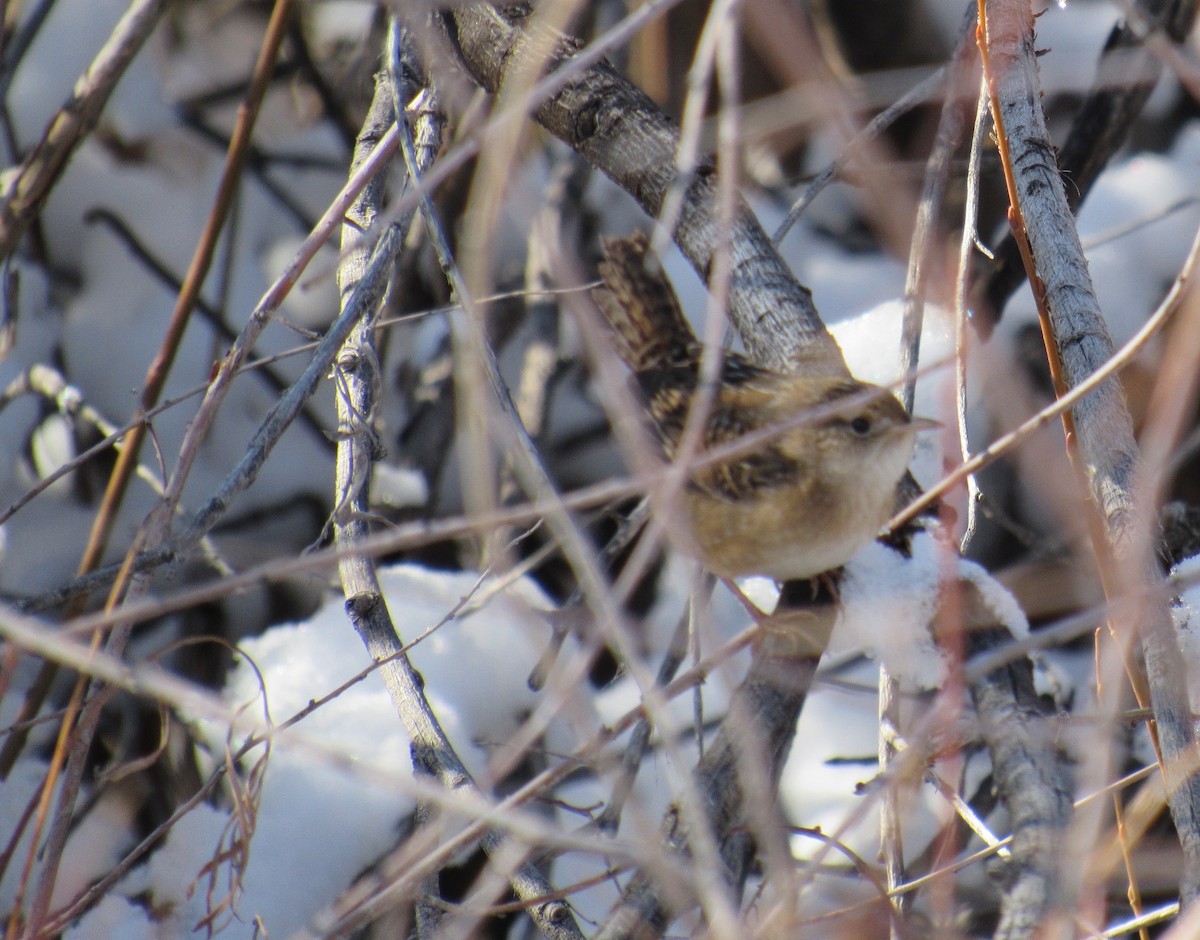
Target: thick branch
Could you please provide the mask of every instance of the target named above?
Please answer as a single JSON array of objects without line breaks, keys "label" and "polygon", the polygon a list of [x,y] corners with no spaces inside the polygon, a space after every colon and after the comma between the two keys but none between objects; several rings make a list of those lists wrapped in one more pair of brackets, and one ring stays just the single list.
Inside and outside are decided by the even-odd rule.
[{"label": "thick branch", "polygon": [[[1066,183],[1066,196],[1072,211],[1078,211],[1102,171],[1125,142],[1133,124],[1142,111],[1163,72],[1159,58],[1141,40],[1136,29],[1123,20],[1114,25],[1099,62],[1093,86],[1075,118],[1057,160]],[[975,323],[986,337],[1000,317],[1007,300],[1026,278],[1016,240],[1009,234],[1004,237],[985,273],[972,286],[971,310],[976,314]],[[1136,6],[1152,29],[1161,29],[1172,42],[1182,42],[1190,32],[1197,12],[1195,0],[1138,0]]]},{"label": "thick branch", "polygon": [[[970,691],[979,719],[981,733],[992,760],[996,786],[1009,813],[1012,844],[1001,905],[1001,918],[994,937],[1010,939],[1034,937],[1050,911],[1065,909],[1059,890],[1059,869],[1064,835],[1072,818],[1072,787],[1065,760],[1053,740],[1053,727],[1039,707],[1029,658],[1020,658],[970,683]],[[1012,640],[1006,629],[970,629],[967,634],[971,654]],[[974,587],[964,584],[964,590],[974,593]]]},{"label": "thick branch", "polygon": [[[847,374],[838,346],[825,329],[812,302],[811,293],[795,280],[746,204],[739,198],[732,229],[725,240],[718,227],[717,184],[711,163],[697,167],[687,187],[673,238],[697,271],[707,282],[718,246],[730,246],[729,315],[755,361],[768,366],[820,374]],[[533,117],[634,197],[650,217],[657,217],[677,176],[676,161],[680,129],[642,92],[605,62],[581,69],[559,83],[549,97],[533,106]],[[523,59],[544,54],[519,21],[509,22],[492,6],[478,4],[454,9],[444,14],[444,22],[466,69],[488,92],[496,93]],[[548,64],[551,70],[570,70],[578,41],[560,37]]]},{"label": "thick branch", "polygon": [[[1073,388],[1102,366],[1115,352],[1096,297],[1046,128],[1036,64],[1032,13],[1024,0],[993,0],[987,3],[986,36],[994,109],[1002,143],[1008,149],[1012,178],[1010,197],[1023,220],[1037,293],[1043,293],[1047,321],[1065,388]],[[1079,455],[1103,530],[1097,547],[1108,594],[1162,581],[1149,550],[1150,539],[1140,536],[1134,525],[1134,486],[1139,454],[1123,393],[1116,379],[1109,379],[1071,411]],[[1186,902],[1200,894],[1200,775],[1188,772],[1195,746],[1184,667],[1165,602],[1158,600],[1144,604],[1136,625],[1148,682],[1171,811],[1185,855],[1180,889]],[[1148,596],[1163,598],[1161,590]]]},{"label": "thick branch", "polygon": [[[751,670],[736,692],[716,738],[693,772],[693,783],[703,803],[705,821],[720,852],[731,901],[735,900],[754,860],[756,839],[770,839],[765,823],[775,805],[777,785],[793,739],[796,724],[836,617],[835,606],[816,606],[801,610],[779,610],[772,618],[756,650]],[[661,935],[672,919],[688,909],[669,902],[662,881],[662,866],[641,868],[628,883],[597,940],[610,940]],[[662,826],[664,850],[689,859],[692,835],[678,806],[668,810]]]}]

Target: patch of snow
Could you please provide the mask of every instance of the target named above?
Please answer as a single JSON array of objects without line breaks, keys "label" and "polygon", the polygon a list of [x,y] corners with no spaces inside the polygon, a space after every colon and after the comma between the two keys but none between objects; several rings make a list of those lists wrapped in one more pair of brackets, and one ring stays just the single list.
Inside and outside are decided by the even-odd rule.
[{"label": "patch of snow", "polygon": [[937,688],[945,676],[945,663],[929,631],[946,590],[953,590],[960,579],[974,585],[985,608],[1016,637],[1028,635],[1029,623],[1013,596],[981,566],[960,557],[928,531],[920,531],[912,538],[911,559],[881,543],[873,542],[848,562],[840,589],[842,606],[828,654],[835,657],[858,648],[887,666],[894,675],[922,689]]},{"label": "patch of snow", "polygon": [[[250,937],[258,917],[272,936],[291,935],[334,899],[355,877],[397,843],[401,826],[414,808],[402,785],[388,785],[389,774],[404,782],[410,775],[409,739],[376,671],[299,721],[294,732],[343,756],[346,764],[334,767],[308,749],[286,747],[292,729],[278,733],[265,774],[237,916],[219,933],[223,937]],[[524,580],[477,603],[468,599],[462,615],[423,639],[410,651],[433,709],[465,762],[476,773],[483,769],[492,746],[507,740],[538,701],[525,682],[550,633],[539,612],[551,604],[531,582]],[[223,694],[231,704],[261,715],[263,687],[272,720],[280,723],[363,670],[371,661],[351,628],[341,598],[334,598],[304,623],[277,626],[241,645],[263,679],[244,660],[232,671]],[[204,915],[204,888],[192,884],[214,853],[229,818],[225,812],[206,806],[184,817],[142,875],[122,887],[129,894],[149,889],[156,907],[166,906],[182,935]],[[440,621],[479,586],[478,574],[441,572],[414,566],[395,566],[380,571],[381,586],[400,633],[409,642]],[[209,727],[208,735],[217,754],[226,747],[222,729]]]},{"label": "patch of snow", "polygon": [[150,920],[146,910],[122,895],[110,893],[102,898],[99,903],[64,934],[64,940],[101,940],[105,938],[119,938],[123,940],[168,940]]},{"label": "patch of snow", "polygon": [[872,542],[852,558],[846,566],[840,589],[842,603],[837,624],[827,653],[835,658],[853,649],[861,650],[885,664],[892,673],[923,688],[935,688],[943,677],[945,665],[928,629],[937,611],[943,576],[952,563],[946,548],[927,532],[918,532],[912,540],[912,558],[906,558],[899,552],[878,542]]},{"label": "patch of snow", "polygon": [[[64,849],[51,900],[51,910],[62,907],[108,871],[134,843],[130,805],[118,795],[100,801],[71,831]],[[11,839],[30,803],[40,791],[48,769],[48,763],[39,757],[25,756],[18,760],[0,790],[0,830]],[[11,911],[22,878],[34,824],[26,819],[25,828],[0,885],[0,910]],[[31,868],[31,884],[36,884],[42,868],[40,857]],[[32,898],[27,890],[23,899],[27,905]],[[86,787],[81,800],[86,803],[87,793]]]},{"label": "patch of snow", "polygon": [[[877,855],[879,843],[879,799],[870,791],[859,794],[859,786],[876,778],[878,741],[877,688],[878,665],[866,662],[840,673],[840,684],[818,683],[806,701],[796,730],[796,741],[804,744],[792,747],[780,779],[780,798],[789,818],[806,827],[815,828],[842,841],[871,862]],[[950,813],[943,801],[927,787],[903,791],[905,849],[913,854],[921,851]],[[817,840],[796,834],[791,840],[792,850],[799,858],[812,858],[819,853],[839,864],[844,860]]]}]

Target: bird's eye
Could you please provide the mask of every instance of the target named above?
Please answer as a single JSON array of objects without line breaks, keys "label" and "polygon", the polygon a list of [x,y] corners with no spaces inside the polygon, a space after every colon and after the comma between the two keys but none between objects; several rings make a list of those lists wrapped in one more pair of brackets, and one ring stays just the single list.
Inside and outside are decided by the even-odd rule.
[{"label": "bird's eye", "polygon": [[850,421],[850,428],[857,436],[865,436],[870,433],[872,426],[870,419],[864,416],[858,416]]}]

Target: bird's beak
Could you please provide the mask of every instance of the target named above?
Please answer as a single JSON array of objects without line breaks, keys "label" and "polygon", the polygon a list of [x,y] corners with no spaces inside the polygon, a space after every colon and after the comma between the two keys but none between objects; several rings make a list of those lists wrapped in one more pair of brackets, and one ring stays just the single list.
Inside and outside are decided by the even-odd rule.
[{"label": "bird's beak", "polygon": [[934,430],[944,428],[944,423],[933,419],[921,417],[912,417],[907,425],[905,426],[906,430],[917,431]]}]

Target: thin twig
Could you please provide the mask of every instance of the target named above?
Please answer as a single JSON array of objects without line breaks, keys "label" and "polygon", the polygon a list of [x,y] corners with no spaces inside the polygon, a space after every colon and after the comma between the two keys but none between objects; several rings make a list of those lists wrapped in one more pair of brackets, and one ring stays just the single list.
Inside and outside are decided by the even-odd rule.
[{"label": "thin twig", "polygon": [[974,40],[977,15],[969,8],[947,76],[947,88],[932,150],[926,162],[924,179],[918,205],[906,278],[900,347],[900,374],[905,380],[898,397],[911,414],[914,406],[916,379],[925,304],[931,273],[930,266],[940,260],[941,227],[937,220],[942,210],[948,183],[951,159],[965,131],[969,101],[964,92],[975,84],[972,80],[977,70],[977,47]]},{"label": "thin twig", "polygon": [[[960,244],[954,298],[955,336],[955,391],[957,435],[961,460],[965,466],[971,457],[967,423],[968,317],[967,297],[969,272],[974,249],[978,241],[978,211],[980,195],[980,162],[987,130],[990,126],[989,99],[985,81],[981,76],[966,182],[966,195],[963,212],[964,222]],[[967,491],[967,518],[959,548],[961,553],[966,553],[977,531],[979,504],[982,498],[977,475],[972,471],[965,475]]]},{"label": "thin twig", "polygon": [[[969,9],[947,77],[947,86],[934,144],[927,162],[913,235],[906,280],[900,346],[900,374],[904,380],[899,397],[908,412],[913,412],[926,296],[936,249],[940,246],[940,227],[937,220],[942,210],[949,174],[950,160],[965,129],[964,98],[959,91],[966,87],[976,67],[974,36],[975,17]],[[897,740],[902,736],[899,680],[891,675],[886,665],[881,664],[879,674],[879,730],[878,753],[881,774],[896,759]],[[889,787],[884,791],[881,801],[881,850],[884,858],[888,888],[893,889],[906,880],[898,791]],[[891,929],[892,940],[898,940],[903,931],[900,923],[894,920]],[[905,898],[896,901],[897,910],[903,915]]]},{"label": "thin twig", "polygon": [[[141,413],[157,404],[180,344],[196,297],[210,266],[212,256],[239,181],[242,159],[268,85],[271,68],[277,55],[293,0],[277,0],[266,29],[246,99],[240,110],[216,196],[158,354],[149,367],[138,407]],[[92,740],[103,708],[110,694],[98,689],[81,709],[78,726],[70,733],[70,754],[65,751],[68,740],[65,731],[74,725],[75,709],[68,707],[59,746],[55,750],[46,784],[46,805],[56,785],[56,762],[66,761],[55,814],[42,850],[43,865],[31,906],[28,924],[29,935],[36,938],[49,911],[51,899]],[[104,550],[127,486],[137,466],[140,446],[147,424],[135,425],[119,455],[79,566],[81,575],[95,568]],[[106,606],[111,609],[119,604],[147,529],[143,528],[127,553],[122,572],[112,586]],[[112,631],[105,648],[112,654],[120,656],[132,628],[125,627]],[[72,701],[82,702],[88,679],[82,674],[77,681]],[[4,754],[15,758],[23,745],[13,736],[6,744]],[[77,613],[82,601],[76,599],[67,614]],[[35,830],[33,846],[40,845],[40,824]],[[93,636],[93,646],[98,646],[101,634]],[[168,505],[165,520],[169,521],[172,507]]]},{"label": "thin twig", "polygon": [[802,215],[822,191],[841,176],[854,158],[861,145],[874,139],[908,112],[932,99],[947,80],[949,68],[944,65],[925,78],[894,103],[876,115],[844,145],[838,157],[833,161],[812,180],[802,195],[790,208],[787,214],[772,236],[773,243],[779,245]]},{"label": "thin twig", "polygon": [[71,98],[56,112],[34,149],[5,183],[0,196],[0,257],[7,257],[13,252],[75,150],[94,128],[115,87],[154,29],[167,5],[167,0],[135,0],[121,18],[100,51],[77,82]]}]

